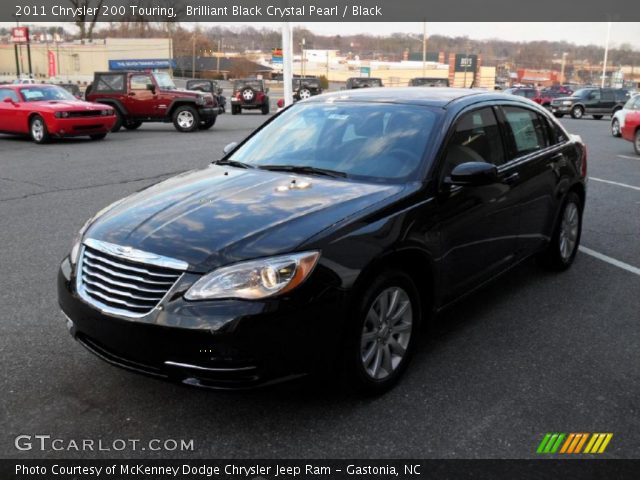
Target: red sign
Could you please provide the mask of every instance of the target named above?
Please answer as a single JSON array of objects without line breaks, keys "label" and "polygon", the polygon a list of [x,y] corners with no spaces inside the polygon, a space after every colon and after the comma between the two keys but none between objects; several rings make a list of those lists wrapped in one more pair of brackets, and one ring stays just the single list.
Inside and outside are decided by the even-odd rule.
[{"label": "red sign", "polygon": [[14,43],[27,43],[29,40],[29,31],[28,27],[13,27],[11,33],[11,41]]},{"label": "red sign", "polygon": [[57,74],[57,64],[55,52],[54,52],[50,50],[48,52],[48,75],[51,79],[51,77],[55,77]]}]

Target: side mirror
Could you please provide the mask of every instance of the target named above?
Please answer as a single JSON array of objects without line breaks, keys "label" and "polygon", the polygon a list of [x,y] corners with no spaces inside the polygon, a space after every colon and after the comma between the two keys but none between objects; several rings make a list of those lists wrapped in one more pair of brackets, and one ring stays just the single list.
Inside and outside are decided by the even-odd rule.
[{"label": "side mirror", "polygon": [[155,94],[156,88],[154,84],[147,84],[147,90],[148,90]]},{"label": "side mirror", "polygon": [[5,103],[14,104],[14,102],[12,98],[8,97],[7,97],[2,101]]},{"label": "side mirror", "polygon": [[223,152],[225,155],[229,153],[237,147],[238,143],[237,142],[233,142],[228,144],[223,148]]},{"label": "side mirror", "polygon": [[466,162],[455,167],[451,173],[448,183],[452,185],[467,186],[478,186],[494,184],[498,182],[498,174],[497,167],[493,164],[482,162]]},{"label": "side mirror", "polygon": [[265,90],[264,90],[267,95],[269,92],[269,88],[267,88],[269,87],[265,88]]}]

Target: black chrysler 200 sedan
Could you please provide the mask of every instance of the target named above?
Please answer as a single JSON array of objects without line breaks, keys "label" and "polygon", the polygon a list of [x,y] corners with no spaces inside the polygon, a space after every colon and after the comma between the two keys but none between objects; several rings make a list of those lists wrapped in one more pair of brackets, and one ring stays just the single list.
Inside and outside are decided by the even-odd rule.
[{"label": "black chrysler 200 sedan", "polygon": [[321,95],[295,105],[276,115],[241,143],[227,147],[225,157],[202,170],[188,172],[156,184],[107,207],[85,224],[60,268],[58,280],[59,301],[73,336],[85,347],[108,362],[135,371],[196,385],[224,388],[255,386],[319,370],[331,371],[363,390],[381,391],[394,384],[407,366],[421,321],[534,254],[548,267],[559,271],[571,266],[579,244],[586,183],[586,148],[579,138],[569,134],[546,110],[523,98],[461,89],[392,89],[386,88]]}]

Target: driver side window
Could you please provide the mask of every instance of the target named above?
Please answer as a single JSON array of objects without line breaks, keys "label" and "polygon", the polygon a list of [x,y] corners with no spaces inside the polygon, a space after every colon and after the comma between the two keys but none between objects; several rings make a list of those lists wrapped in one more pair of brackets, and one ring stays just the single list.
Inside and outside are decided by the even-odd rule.
[{"label": "driver side window", "polygon": [[497,166],[504,163],[505,157],[500,129],[492,107],[485,107],[462,115],[457,122],[454,129],[454,133],[449,142],[446,151],[443,172],[443,177],[447,177],[456,166],[469,162],[482,162],[491,163]]},{"label": "driver side window", "polygon": [[149,75],[132,75],[130,81],[130,86],[132,90],[146,90],[148,85],[152,85],[153,81]]}]

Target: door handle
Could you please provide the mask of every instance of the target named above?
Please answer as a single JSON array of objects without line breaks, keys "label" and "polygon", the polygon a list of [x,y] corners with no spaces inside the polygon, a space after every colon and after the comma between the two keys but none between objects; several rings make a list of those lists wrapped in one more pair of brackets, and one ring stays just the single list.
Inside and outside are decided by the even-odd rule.
[{"label": "door handle", "polygon": [[517,172],[515,172],[510,175],[509,175],[501,180],[506,184],[512,184],[516,182],[519,178],[519,173]]},{"label": "door handle", "polygon": [[135,96],[136,95],[135,92],[131,92],[127,95],[131,96]]}]

